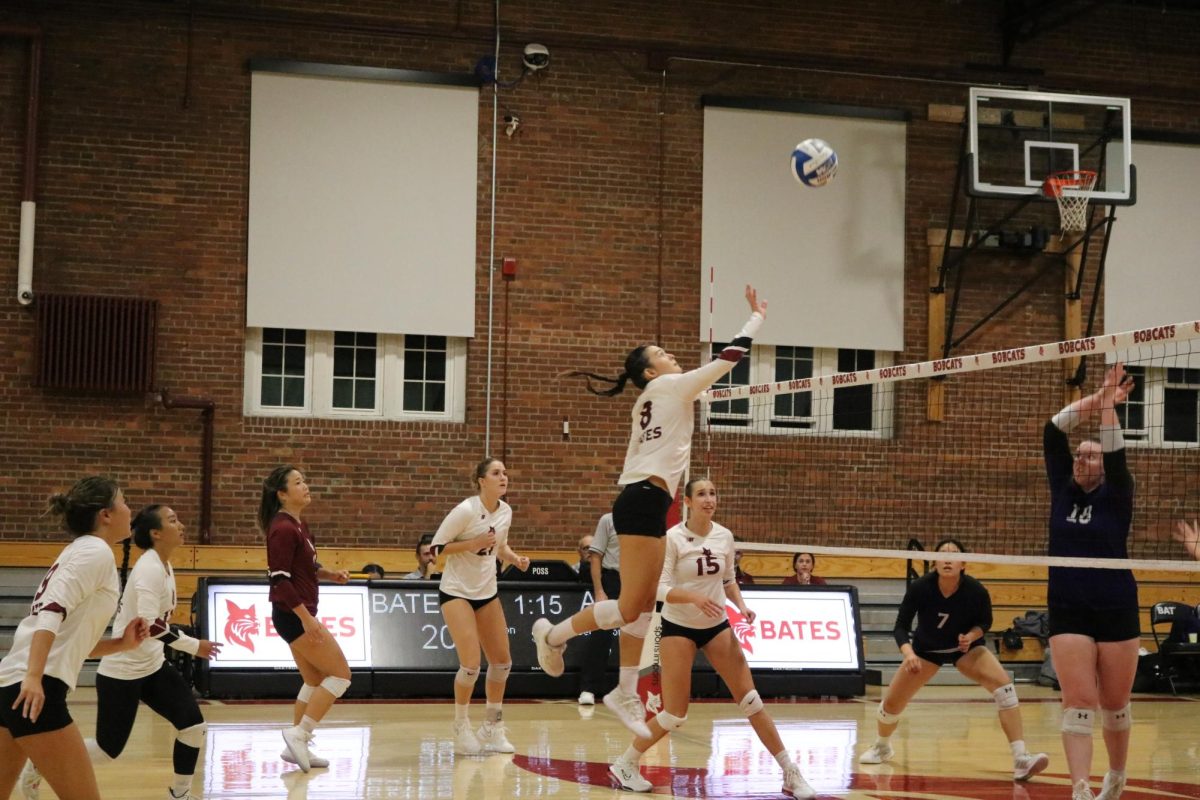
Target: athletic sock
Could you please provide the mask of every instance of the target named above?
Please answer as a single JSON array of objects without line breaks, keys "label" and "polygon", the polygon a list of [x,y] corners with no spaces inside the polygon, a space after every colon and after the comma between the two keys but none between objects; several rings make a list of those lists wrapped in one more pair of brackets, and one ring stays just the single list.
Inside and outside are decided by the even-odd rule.
[{"label": "athletic sock", "polygon": [[637,693],[637,683],[639,668],[635,666],[627,667],[622,665],[619,669],[619,687],[622,692],[633,695]]},{"label": "athletic sock", "polygon": [[304,715],[298,727],[308,733],[313,733],[319,722],[306,715]]},{"label": "athletic sock", "polygon": [[773,755],[779,765],[785,772],[790,768],[795,766],[790,753],[785,749]]},{"label": "athletic sock", "polygon": [[470,718],[468,716],[469,704],[458,704],[456,703],[454,707],[455,709],[455,722],[466,721]]},{"label": "athletic sock", "polygon": [[640,758],[644,755],[631,745],[619,758],[619,760],[632,766],[637,766],[640,762]]},{"label": "athletic sock", "polygon": [[486,722],[493,725],[499,722],[502,717],[502,704],[488,702],[486,706]]},{"label": "athletic sock", "polygon": [[1024,740],[1017,740],[1010,742],[1010,746],[1014,760],[1026,754],[1026,746]]},{"label": "athletic sock", "polygon": [[547,638],[547,642],[552,646],[556,647],[564,644],[576,635],[569,617],[555,624],[548,633]]}]

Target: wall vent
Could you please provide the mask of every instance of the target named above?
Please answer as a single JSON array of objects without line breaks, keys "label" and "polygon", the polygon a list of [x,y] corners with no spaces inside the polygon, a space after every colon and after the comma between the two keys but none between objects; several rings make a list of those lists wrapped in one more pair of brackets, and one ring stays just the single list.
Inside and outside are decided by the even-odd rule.
[{"label": "wall vent", "polygon": [[37,362],[35,384],[41,388],[79,390],[108,393],[146,393],[154,390],[156,330],[158,304],[156,300],[86,295],[38,293],[35,304],[37,328]]}]

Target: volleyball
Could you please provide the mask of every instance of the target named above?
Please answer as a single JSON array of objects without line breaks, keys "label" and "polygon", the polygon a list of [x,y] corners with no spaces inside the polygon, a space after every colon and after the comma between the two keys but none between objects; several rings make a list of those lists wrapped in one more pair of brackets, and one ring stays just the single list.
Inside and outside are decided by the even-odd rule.
[{"label": "volleyball", "polygon": [[810,138],[798,143],[791,154],[791,171],[796,180],[806,186],[819,188],[831,181],[836,174],[838,162],[837,154],[828,143],[820,139]]}]

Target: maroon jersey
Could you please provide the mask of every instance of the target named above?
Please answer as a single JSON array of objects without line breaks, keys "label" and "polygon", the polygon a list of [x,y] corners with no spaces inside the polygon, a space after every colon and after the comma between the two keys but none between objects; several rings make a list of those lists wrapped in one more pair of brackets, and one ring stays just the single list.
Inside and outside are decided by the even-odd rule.
[{"label": "maroon jersey", "polygon": [[289,610],[303,604],[313,616],[317,613],[318,587],[316,553],[314,542],[307,524],[282,511],[273,516],[267,533],[268,575],[271,586],[269,596],[272,602]]},{"label": "maroon jersey", "polygon": [[[794,574],[784,578],[781,583],[781,585],[801,585],[797,576]],[[816,575],[812,575],[808,585],[827,585],[826,580]]]}]

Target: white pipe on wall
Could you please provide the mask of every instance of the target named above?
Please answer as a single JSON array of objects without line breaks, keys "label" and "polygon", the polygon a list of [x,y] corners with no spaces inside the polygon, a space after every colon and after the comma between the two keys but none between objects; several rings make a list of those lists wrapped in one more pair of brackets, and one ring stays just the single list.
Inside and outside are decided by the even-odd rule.
[{"label": "white pipe on wall", "polygon": [[21,206],[19,247],[18,262],[18,277],[17,298],[20,304],[29,306],[33,301],[32,280],[36,203],[32,201],[22,201]]}]

